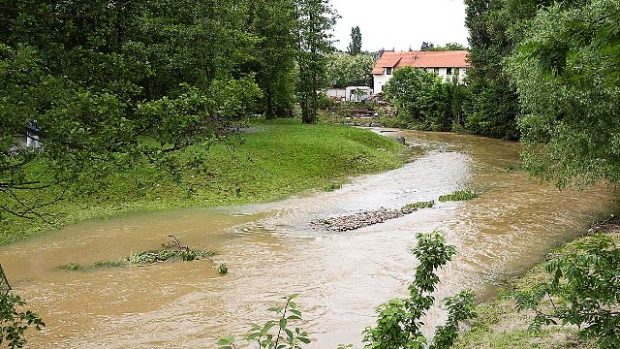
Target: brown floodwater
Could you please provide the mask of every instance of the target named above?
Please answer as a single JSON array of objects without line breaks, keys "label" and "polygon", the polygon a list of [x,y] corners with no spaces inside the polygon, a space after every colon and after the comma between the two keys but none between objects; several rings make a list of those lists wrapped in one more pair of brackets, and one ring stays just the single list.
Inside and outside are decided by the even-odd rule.
[{"label": "brown floodwater", "polygon": [[[439,299],[464,288],[473,288],[483,298],[492,295],[496,285],[510,276],[525,271],[542,258],[549,249],[583,232],[591,222],[616,211],[611,189],[601,186],[580,192],[557,190],[550,184],[528,179],[522,172],[510,170],[518,165],[519,144],[476,137],[433,133],[403,132],[409,143],[418,149],[408,165],[393,171],[355,178],[336,192],[312,193],[278,202],[242,207],[211,209],[194,209],[129,215],[114,219],[90,221],[1,248],[0,259],[14,288],[49,324],[43,332],[30,334],[30,348],[106,348],[214,348],[216,338],[229,334],[242,335],[253,322],[265,322],[270,315],[264,310],[286,295],[297,293],[306,319],[303,326],[314,338],[311,348],[331,349],[340,343],[351,343],[360,348],[362,330],[374,321],[374,308],[387,300],[404,294],[415,267],[415,260],[409,253],[418,233],[439,230],[445,233],[448,241],[458,247],[459,253],[441,272]],[[435,207],[357,231],[338,233],[312,230],[309,224],[311,220],[381,208],[398,208],[411,202],[437,200],[439,196],[466,187],[481,193],[480,198],[467,202],[440,203]],[[85,272],[56,271],[54,267],[72,262],[86,264],[101,260],[117,260],[133,252],[158,248],[172,233],[195,249],[212,249],[218,252],[212,263],[204,261],[171,263]],[[428,317],[429,326],[437,324],[445,314],[438,307]],[[225,262],[231,270],[227,276],[218,276],[214,266]]]}]

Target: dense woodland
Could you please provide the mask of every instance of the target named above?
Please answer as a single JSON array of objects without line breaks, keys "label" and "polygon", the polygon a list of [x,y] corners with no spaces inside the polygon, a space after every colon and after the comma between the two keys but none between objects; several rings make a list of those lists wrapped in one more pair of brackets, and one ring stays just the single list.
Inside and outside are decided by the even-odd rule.
[{"label": "dense woodland", "polygon": [[[592,184],[603,178],[618,183],[620,154],[616,144],[620,128],[617,116],[620,112],[620,2],[611,0],[579,0],[558,2],[547,0],[466,0],[467,10],[466,22],[470,32],[470,67],[465,86],[442,85],[429,73],[404,69],[395,72],[394,77],[386,89],[387,98],[399,108],[399,115],[405,126],[428,130],[457,131],[504,139],[521,140],[525,146],[523,157],[526,169],[532,173],[557,182],[560,187],[572,185],[582,186]],[[425,43],[426,49],[431,49],[432,44]]]},{"label": "dense woodland", "polygon": [[[174,157],[174,153],[191,145],[220,137],[228,131],[231,122],[262,113],[268,118],[292,116],[294,105],[299,103],[305,123],[316,123],[317,90],[323,86],[328,52],[332,51],[330,30],[337,16],[326,0],[168,1],[31,1],[3,0],[0,4],[0,188],[2,212],[28,218],[36,214],[36,209],[49,203],[26,203],[20,194],[26,190],[46,189],[79,179],[89,172],[92,181],[142,160],[173,174],[182,166]],[[41,150],[14,148],[15,137],[28,135],[38,137],[45,145]],[[47,167],[45,178],[33,178],[32,165]]]}]

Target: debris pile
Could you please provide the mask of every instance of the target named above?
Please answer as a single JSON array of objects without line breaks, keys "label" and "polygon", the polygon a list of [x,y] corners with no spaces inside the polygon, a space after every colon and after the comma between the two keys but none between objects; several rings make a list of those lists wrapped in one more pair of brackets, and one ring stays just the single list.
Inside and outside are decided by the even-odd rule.
[{"label": "debris pile", "polygon": [[315,220],[310,222],[310,225],[317,230],[322,229],[330,231],[339,232],[351,231],[378,224],[383,223],[389,220],[399,218],[417,211],[418,209],[427,208],[431,208],[434,206],[434,202],[421,202],[407,205],[399,209],[390,209],[382,208],[375,210],[366,211],[351,215]]}]

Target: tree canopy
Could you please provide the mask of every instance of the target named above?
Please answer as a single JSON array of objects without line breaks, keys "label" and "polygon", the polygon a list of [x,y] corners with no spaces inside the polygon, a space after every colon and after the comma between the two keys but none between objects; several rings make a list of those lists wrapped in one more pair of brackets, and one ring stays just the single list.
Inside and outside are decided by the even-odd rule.
[{"label": "tree canopy", "polygon": [[[336,18],[327,1],[303,0],[221,0],[147,1],[115,2],[96,0],[87,2],[50,0],[42,1],[5,0],[0,7],[0,181],[0,211],[22,217],[33,218],[39,208],[52,202],[27,202],[20,193],[29,190],[57,190],[59,200],[64,195],[63,184],[82,178],[98,179],[113,171],[144,161],[173,175],[181,165],[174,152],[219,137],[229,129],[229,123],[259,113],[268,117],[291,116],[296,97],[300,97],[304,115],[315,115],[316,103],[306,103],[325,82],[325,55],[332,48],[328,33]],[[16,145],[16,137],[38,139],[43,147],[36,149]],[[46,166],[46,178],[33,177],[31,166]]]},{"label": "tree canopy", "polygon": [[351,36],[351,41],[348,47],[347,51],[349,54],[354,56],[359,54],[362,53],[362,35],[361,30],[359,26],[357,26],[352,28],[350,36]]},{"label": "tree canopy", "polygon": [[297,16],[299,21],[298,34],[298,47],[297,62],[299,71],[298,98],[302,112],[302,121],[309,124],[315,123],[317,119],[318,97],[318,90],[326,85],[326,72],[327,60],[326,55],[334,51],[332,37],[329,33],[337,21],[337,14],[330,4],[328,0],[298,0],[297,5]]},{"label": "tree canopy", "polygon": [[566,4],[555,4],[540,11],[523,34],[523,39],[509,59],[508,68],[519,93],[523,116],[519,122],[526,148],[524,155],[526,168],[533,173],[557,180],[561,187],[571,184],[588,185],[602,179],[620,182],[620,122],[617,117],[620,113],[620,14],[620,3],[612,0],[593,0],[582,6],[573,7]]},{"label": "tree canopy", "polygon": [[370,55],[360,54],[355,56],[339,53],[335,53],[328,56],[326,73],[328,86],[340,88],[350,86],[372,86],[372,73],[375,63],[374,57]]}]

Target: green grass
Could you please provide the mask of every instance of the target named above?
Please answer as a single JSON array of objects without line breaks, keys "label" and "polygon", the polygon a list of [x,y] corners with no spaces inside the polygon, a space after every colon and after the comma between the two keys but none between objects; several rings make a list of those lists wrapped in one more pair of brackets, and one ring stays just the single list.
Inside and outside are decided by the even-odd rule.
[{"label": "green grass", "polygon": [[331,183],[324,187],[324,191],[328,192],[332,192],[338,190],[342,188],[343,184],[338,182],[334,182],[336,183]]},{"label": "green grass", "polygon": [[[396,168],[403,165],[403,148],[395,142],[366,130],[329,124],[303,125],[296,118],[287,120],[261,121],[252,124],[252,132],[231,136],[224,140],[210,145],[194,146],[178,154],[181,159],[187,161],[206,155],[206,160],[201,171],[185,169],[180,183],[175,182],[170,176],[146,164],[116,172],[108,178],[93,180],[86,171],[79,182],[69,188],[63,201],[44,210],[50,216],[47,223],[40,220],[25,220],[6,215],[0,218],[0,245],[37,235],[48,230],[90,219],[111,217],[130,212],[188,207],[202,207],[245,204],[276,200],[311,189],[335,188],[334,183],[341,183],[351,176],[384,171]],[[38,192],[26,200],[44,200],[53,197],[54,191],[50,190],[45,193]],[[34,164],[32,169],[36,176],[45,176],[45,165]]]},{"label": "green grass", "polygon": [[124,261],[130,264],[151,264],[170,261],[184,261],[188,262],[205,259],[215,255],[215,253],[211,251],[199,251],[188,249],[184,250],[161,250],[141,252],[136,252],[127,257]]},{"label": "green grass", "polygon": [[141,252],[134,252],[129,256],[121,260],[111,261],[98,261],[86,266],[76,263],[70,263],[56,267],[57,270],[75,272],[94,271],[106,268],[116,268],[125,267],[131,265],[144,265],[172,261],[183,261],[188,262],[207,259],[215,255],[214,251],[199,251],[190,249],[178,250],[173,250],[166,249],[162,250],[157,250]]},{"label": "green grass", "polygon": [[403,207],[403,210],[415,210],[428,208],[432,208],[435,206],[435,202],[433,201],[429,201],[427,202],[419,202],[408,204]]},{"label": "green grass", "polygon": [[124,267],[128,264],[124,261],[98,261],[86,266],[76,263],[70,263],[56,267],[57,270],[75,272],[94,271],[99,269],[112,268],[117,268]]},{"label": "green grass", "polygon": [[223,264],[219,264],[218,268],[218,272],[220,275],[224,275],[228,274],[229,270],[227,265],[222,263]]},{"label": "green grass", "polygon": [[[510,281],[501,291],[499,297],[491,302],[477,307],[479,317],[473,321],[471,328],[460,337],[453,348],[458,349],[527,349],[531,348],[546,349],[561,349],[565,348],[584,349],[593,349],[598,348],[593,342],[582,340],[578,337],[576,327],[548,326],[544,327],[540,333],[532,333],[527,330],[534,314],[526,312],[520,313],[516,311],[515,304],[508,296],[511,292],[518,291],[530,290],[540,283],[550,279],[545,270],[544,264],[541,263],[523,275]],[[584,248],[585,242],[595,237],[587,236],[575,240],[551,251],[548,256],[548,260],[572,254]],[[617,233],[611,235],[616,242],[616,246],[620,246],[620,237]],[[550,303],[545,305],[551,307]]]},{"label": "green grass", "polygon": [[470,190],[462,190],[446,195],[440,196],[439,200],[440,202],[461,201],[465,201],[472,200],[480,196],[476,193]]}]

